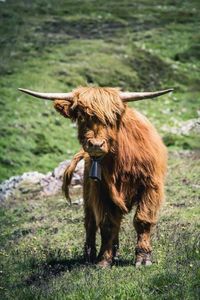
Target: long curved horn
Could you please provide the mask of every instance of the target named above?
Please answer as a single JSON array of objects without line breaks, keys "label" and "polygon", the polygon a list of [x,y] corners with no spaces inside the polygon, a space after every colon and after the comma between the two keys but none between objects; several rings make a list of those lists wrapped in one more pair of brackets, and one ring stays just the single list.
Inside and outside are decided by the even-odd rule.
[{"label": "long curved horn", "polygon": [[47,99],[52,101],[56,99],[65,100],[72,100],[73,96],[73,93],[72,92],[66,93],[42,93],[33,91],[26,89],[19,88],[17,89],[32,96],[43,99]]},{"label": "long curved horn", "polygon": [[136,101],[150,98],[154,98],[162,95],[173,91],[173,89],[165,89],[167,90],[163,90],[154,92],[120,92],[120,98],[125,102]]}]

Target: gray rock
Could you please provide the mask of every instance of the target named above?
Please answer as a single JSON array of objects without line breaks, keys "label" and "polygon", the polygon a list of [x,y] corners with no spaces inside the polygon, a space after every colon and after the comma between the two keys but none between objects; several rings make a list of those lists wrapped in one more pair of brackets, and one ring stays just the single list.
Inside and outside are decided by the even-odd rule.
[{"label": "gray rock", "polygon": [[182,123],[182,125],[179,130],[181,134],[188,135],[191,133],[193,133],[200,134],[200,118],[196,119],[191,119],[187,121]]},{"label": "gray rock", "polygon": [[[12,198],[14,199],[27,196],[30,197],[51,196],[56,195],[61,193],[62,181],[63,174],[66,168],[71,162],[67,160],[62,162],[51,172],[44,174],[37,172],[29,172],[25,173],[20,176],[14,176],[7,180],[6,180],[0,184],[0,202]],[[83,177],[84,161],[80,161],[77,166],[73,175],[72,180],[72,186],[81,186],[83,181]]]},{"label": "gray rock", "polygon": [[200,118],[196,118],[198,119],[191,119],[180,123],[178,127],[172,127],[165,125],[162,126],[161,129],[166,132],[169,132],[173,134],[184,135],[196,134],[200,134]]}]

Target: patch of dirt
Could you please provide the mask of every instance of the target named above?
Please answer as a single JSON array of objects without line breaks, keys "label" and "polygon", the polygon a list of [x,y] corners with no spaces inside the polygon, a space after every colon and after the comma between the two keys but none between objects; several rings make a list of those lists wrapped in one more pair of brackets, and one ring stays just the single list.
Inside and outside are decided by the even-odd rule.
[{"label": "patch of dirt", "polygon": [[102,21],[97,19],[95,20],[87,19],[89,20],[83,20],[79,23],[78,21],[74,21],[58,20],[48,21],[44,22],[42,26],[36,29],[36,33],[41,33],[45,34],[45,36],[51,35],[52,36],[65,35],[78,39],[94,39],[109,37],[117,33],[115,32],[119,31],[127,26],[122,23],[123,22],[112,21],[106,20],[108,21]]},{"label": "patch of dirt", "polygon": [[[111,20],[106,20],[100,16],[99,18],[84,18],[80,20],[70,20],[56,19],[49,21],[45,21],[40,27],[36,28],[35,32],[44,34],[46,38],[51,37],[61,37],[66,35],[78,39],[105,39],[122,32],[123,31],[127,30],[131,32],[138,32],[150,30],[161,26],[160,20],[156,18],[152,20],[145,19],[141,20],[141,18],[132,16],[128,17],[127,14],[125,19],[124,16],[120,16],[121,20],[120,19],[116,20],[110,19]],[[169,23],[164,21],[162,27]]]}]

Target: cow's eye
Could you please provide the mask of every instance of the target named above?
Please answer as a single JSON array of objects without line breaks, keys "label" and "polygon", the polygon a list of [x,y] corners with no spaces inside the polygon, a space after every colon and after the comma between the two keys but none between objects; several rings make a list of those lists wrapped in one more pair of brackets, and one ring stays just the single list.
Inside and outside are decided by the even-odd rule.
[{"label": "cow's eye", "polygon": [[81,123],[84,123],[85,121],[85,119],[83,115],[81,113],[78,117],[78,121]]}]

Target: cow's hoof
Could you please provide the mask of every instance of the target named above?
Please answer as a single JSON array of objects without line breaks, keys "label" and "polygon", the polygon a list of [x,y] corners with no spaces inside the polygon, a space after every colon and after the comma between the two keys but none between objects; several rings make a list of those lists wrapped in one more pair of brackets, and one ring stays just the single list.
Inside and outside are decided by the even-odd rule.
[{"label": "cow's hoof", "polygon": [[94,265],[95,263],[95,261],[93,260],[85,260],[85,265],[89,265],[87,266],[91,265]]},{"label": "cow's hoof", "polygon": [[137,249],[136,254],[135,267],[137,268],[143,265],[145,266],[149,266],[153,264],[152,263],[151,252],[147,252],[142,249]]},{"label": "cow's hoof", "polygon": [[86,264],[95,264],[96,260],[96,257],[85,257],[85,259],[84,259]]},{"label": "cow's hoof", "polygon": [[94,264],[96,261],[96,250],[88,247],[85,247],[84,256],[84,260],[86,264]]},{"label": "cow's hoof", "polygon": [[84,253],[84,261],[89,264],[94,264],[96,261],[96,253],[95,252],[88,255],[88,253]]},{"label": "cow's hoof", "polygon": [[152,265],[152,261],[148,260],[144,260],[140,261],[136,260],[135,265],[136,268],[138,268],[142,266],[151,266]]},{"label": "cow's hoof", "polygon": [[105,260],[102,260],[97,263],[97,267],[104,268],[106,268],[111,267],[112,263],[112,261],[107,260],[103,259]]},{"label": "cow's hoof", "polygon": [[146,260],[142,263],[146,266],[148,266],[152,265],[152,261],[147,259],[148,260]]}]

